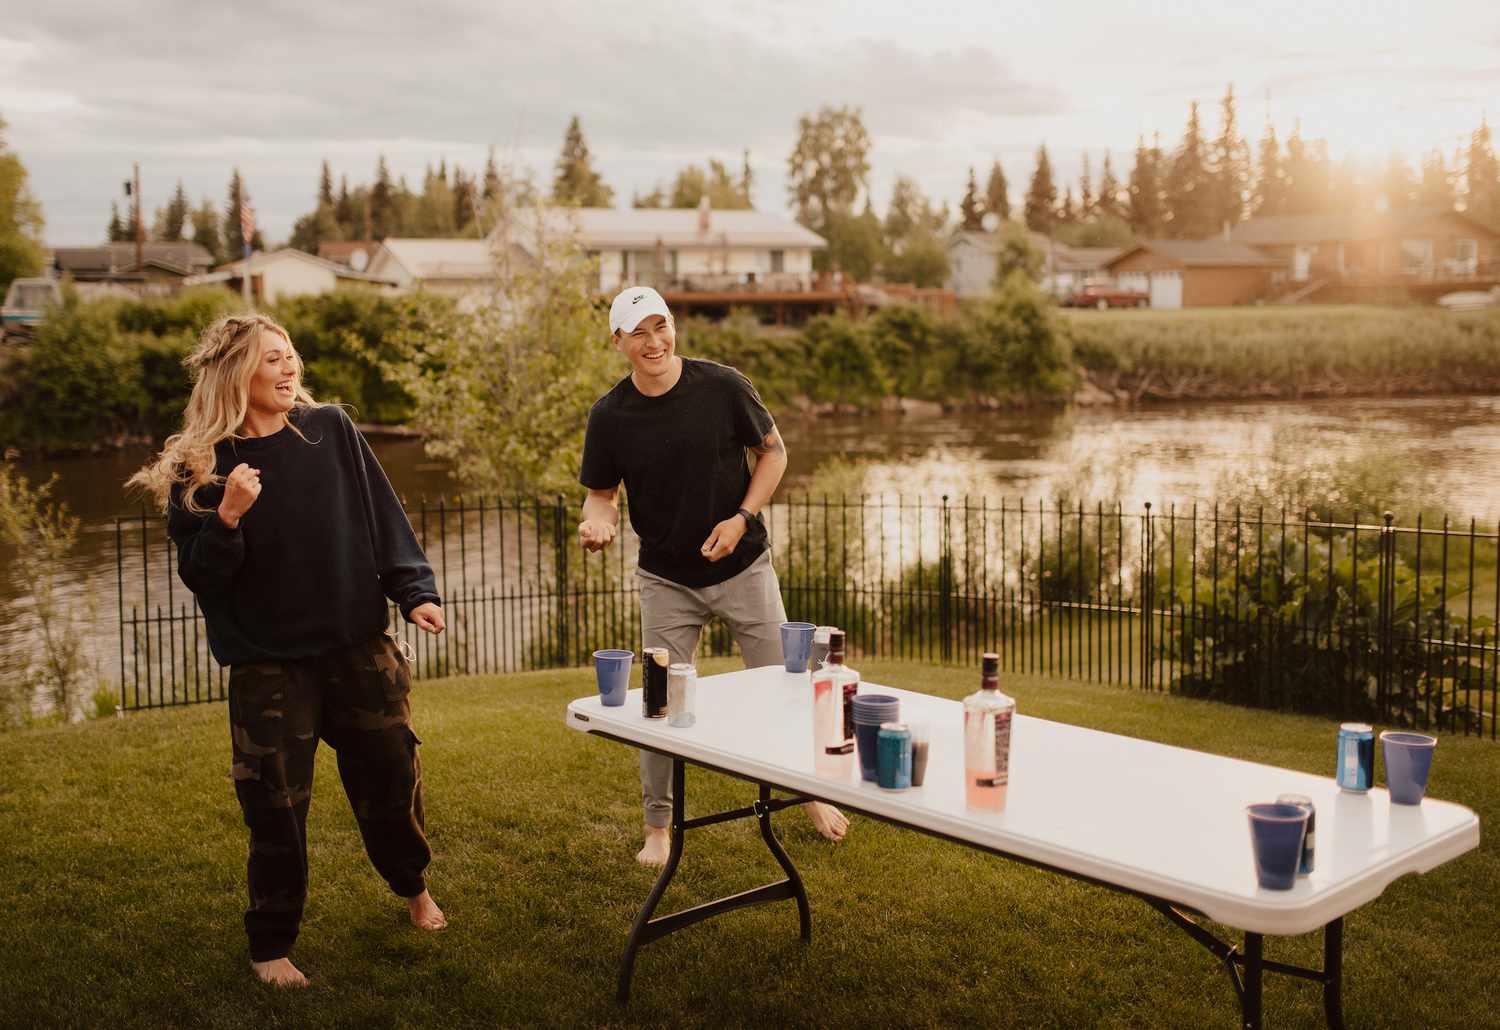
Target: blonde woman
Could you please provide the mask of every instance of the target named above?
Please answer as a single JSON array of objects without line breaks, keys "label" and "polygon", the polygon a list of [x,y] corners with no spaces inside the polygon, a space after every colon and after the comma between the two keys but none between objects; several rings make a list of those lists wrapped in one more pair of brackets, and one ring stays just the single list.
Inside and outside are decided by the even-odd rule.
[{"label": "blonde woman", "polygon": [[430,852],[425,835],[418,740],[411,727],[409,665],[388,630],[387,597],[413,624],[434,635],[445,628],[434,576],[393,489],[365,440],[340,406],[316,404],[302,384],[302,364],[285,329],[263,315],[227,317],[210,326],[186,361],[194,380],[181,431],[168,439],[160,455],[128,481],[150,493],[166,512],[183,582],[194,592],[206,619],[209,645],[218,663],[228,666],[234,786],[250,836],[246,925],[253,970],[264,982],[302,987],[308,980],[290,961],[307,894],[306,819],[318,740],[335,747],[341,777],[374,868],[406,902],[414,925],[436,931],[447,923],[424,883]]}]

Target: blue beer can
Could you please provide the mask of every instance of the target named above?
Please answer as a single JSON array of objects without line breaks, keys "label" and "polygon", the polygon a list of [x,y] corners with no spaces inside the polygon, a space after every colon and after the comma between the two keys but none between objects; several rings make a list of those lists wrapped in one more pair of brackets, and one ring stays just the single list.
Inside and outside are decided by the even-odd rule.
[{"label": "blue beer can", "polygon": [[1374,779],[1374,733],[1372,725],[1359,723],[1343,723],[1339,728],[1336,779],[1342,790],[1359,793],[1366,792],[1372,787]]},{"label": "blue beer can", "polygon": [[911,787],[912,758],[912,737],[908,725],[898,722],[881,723],[877,738],[877,782],[880,787],[890,790],[903,790]]}]

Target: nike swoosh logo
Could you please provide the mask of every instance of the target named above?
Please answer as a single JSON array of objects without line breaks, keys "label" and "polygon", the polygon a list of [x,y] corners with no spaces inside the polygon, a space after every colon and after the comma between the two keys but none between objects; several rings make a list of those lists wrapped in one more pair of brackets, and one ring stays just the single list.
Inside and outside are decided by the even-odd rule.
[{"label": "nike swoosh logo", "polygon": [[644,294],[641,294],[634,297],[631,302],[633,305],[644,299]]}]

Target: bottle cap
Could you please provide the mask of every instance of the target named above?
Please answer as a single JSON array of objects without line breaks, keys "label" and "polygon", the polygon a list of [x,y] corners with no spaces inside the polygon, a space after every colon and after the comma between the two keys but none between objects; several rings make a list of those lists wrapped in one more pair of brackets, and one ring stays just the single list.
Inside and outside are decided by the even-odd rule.
[{"label": "bottle cap", "polygon": [[831,628],[829,634],[829,645],[830,651],[843,651],[845,647],[845,635],[844,631],[835,628]]},{"label": "bottle cap", "polygon": [[987,677],[998,676],[999,670],[999,657],[997,653],[989,652],[983,654],[982,659],[982,674]]}]

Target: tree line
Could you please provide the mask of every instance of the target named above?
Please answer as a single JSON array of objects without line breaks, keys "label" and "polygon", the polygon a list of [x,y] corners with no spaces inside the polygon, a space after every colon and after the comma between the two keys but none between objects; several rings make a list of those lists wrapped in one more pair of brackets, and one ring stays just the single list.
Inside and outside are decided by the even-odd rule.
[{"label": "tree line", "polygon": [[[1038,147],[1029,181],[1014,206],[1010,181],[1000,160],[993,160],[983,180],[972,165],[956,212],[926,196],[911,176],[897,176],[883,217],[876,213],[869,181],[872,141],[859,108],[826,106],[800,117],[786,167],[791,206],[797,221],[828,240],[816,266],[863,281],[875,278],[938,286],[947,276],[946,237],[951,230],[983,231],[1015,222],[1069,244],[1121,246],[1137,238],[1206,238],[1249,217],[1426,208],[1459,209],[1500,228],[1500,165],[1486,119],[1451,156],[1435,148],[1414,165],[1396,152],[1379,168],[1365,167],[1353,155],[1334,161],[1324,140],[1304,138],[1296,121],[1284,141],[1269,119],[1254,149],[1241,130],[1232,83],[1219,101],[1217,133],[1206,128],[1197,101],[1190,104],[1182,138],[1169,150],[1157,135],[1139,137],[1129,172],[1119,173],[1108,150],[1097,164],[1087,152],[1077,181],[1060,181],[1045,144]],[[336,185],[327,161],[322,166],[313,210],[296,220],[290,244],[313,253],[326,240],[378,240],[386,236],[477,237],[486,232],[496,198],[530,201],[543,191],[529,177],[498,168],[492,151],[482,172],[472,173],[443,159],[427,167],[419,190],[392,174],[380,154],[371,183],[351,185],[346,174]],[[718,157],[682,168],[674,177],[630,198],[636,208],[695,207],[705,198],[718,209],[752,208],[754,179],[748,150],[737,170]],[[219,259],[238,255],[241,179],[234,172],[221,219],[209,199],[192,208],[180,184],[170,203],[157,211],[149,236],[156,239],[194,238]],[[615,199],[574,115],[566,128],[547,195],[553,203],[591,207],[613,206]],[[112,210],[110,239],[133,239],[134,231]]]}]

